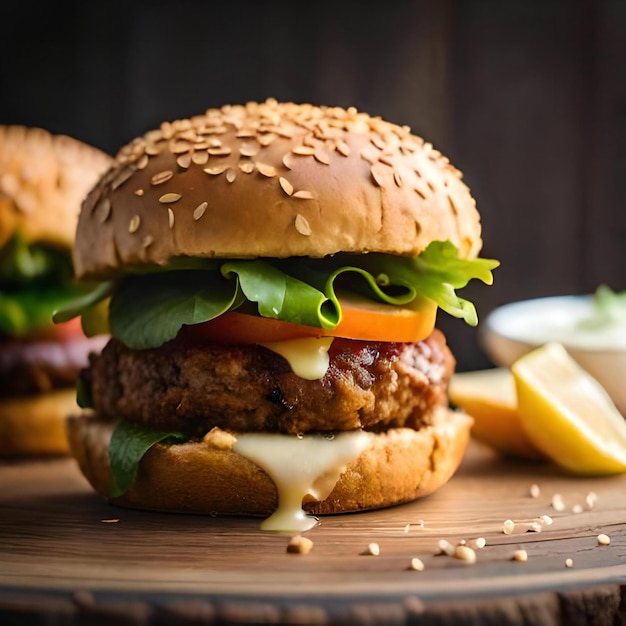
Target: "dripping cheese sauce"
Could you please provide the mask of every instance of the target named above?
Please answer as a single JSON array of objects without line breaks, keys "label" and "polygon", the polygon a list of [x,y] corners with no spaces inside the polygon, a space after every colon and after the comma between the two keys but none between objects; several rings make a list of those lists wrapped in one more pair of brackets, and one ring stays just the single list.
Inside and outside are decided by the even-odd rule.
[{"label": "dripping cheese sauce", "polygon": [[[262,530],[290,533],[307,531],[317,525],[317,518],[307,515],[302,506],[304,496],[309,495],[320,501],[328,497],[345,468],[358,457],[367,446],[371,435],[364,431],[357,430],[334,433],[315,433],[298,436],[274,433],[233,433],[236,439],[232,450],[259,466],[275,483],[278,494],[278,506],[275,512],[260,525]],[[332,337],[298,339],[262,344],[267,348],[283,356],[295,374],[307,380],[322,379],[329,366],[328,351],[333,341]]]}]

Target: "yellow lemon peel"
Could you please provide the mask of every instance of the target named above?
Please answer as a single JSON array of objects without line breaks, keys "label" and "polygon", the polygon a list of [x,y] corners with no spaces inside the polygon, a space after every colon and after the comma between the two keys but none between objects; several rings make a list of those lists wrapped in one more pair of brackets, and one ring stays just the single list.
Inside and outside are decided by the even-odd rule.
[{"label": "yellow lemon peel", "polygon": [[520,357],[512,366],[511,370],[515,383],[518,413],[523,427],[533,444],[558,465],[573,473],[583,475],[607,475],[626,471],[626,421],[618,410],[606,391],[588,372],[578,365],[560,343],[548,343]]}]

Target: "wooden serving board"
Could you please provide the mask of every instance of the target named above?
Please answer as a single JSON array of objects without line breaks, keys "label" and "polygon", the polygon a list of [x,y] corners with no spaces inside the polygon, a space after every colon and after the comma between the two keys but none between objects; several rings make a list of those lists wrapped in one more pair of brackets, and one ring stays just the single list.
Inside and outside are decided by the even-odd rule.
[{"label": "wooden serving board", "polygon": [[[313,541],[313,549],[307,555],[287,553],[288,536],[259,531],[259,519],[207,517],[134,511],[108,505],[92,492],[72,459],[0,463],[0,624],[31,617],[34,623],[76,624],[91,623],[134,624],[249,623],[263,621],[272,623],[499,624],[612,624],[620,613],[620,594],[626,587],[626,475],[595,479],[568,477],[552,465],[506,460],[473,442],[457,474],[439,492],[416,502],[380,511],[321,518],[320,524],[305,535]],[[470,545],[478,536],[487,540],[473,564],[439,553],[439,540]],[[543,514],[554,520],[539,532],[528,531],[519,523],[532,521]],[[561,494],[566,509],[557,512],[552,505],[553,494]],[[528,562],[510,560],[515,549],[526,549]],[[508,519],[518,523],[512,535],[503,533],[503,522]],[[409,569],[413,556],[423,560],[424,572]],[[598,546],[597,537],[602,532],[610,537],[610,546]],[[363,554],[371,542],[379,545],[380,555]],[[592,509],[585,502],[590,491],[598,496]],[[540,487],[539,497],[529,495],[532,483]]]}]

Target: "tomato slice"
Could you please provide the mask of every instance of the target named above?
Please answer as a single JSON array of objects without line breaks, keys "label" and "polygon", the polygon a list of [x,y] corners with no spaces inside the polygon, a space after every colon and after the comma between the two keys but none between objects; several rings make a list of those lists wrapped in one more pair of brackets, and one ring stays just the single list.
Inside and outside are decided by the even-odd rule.
[{"label": "tomato slice", "polygon": [[393,306],[363,299],[349,298],[341,298],[343,315],[342,320],[336,328],[331,330],[301,325],[268,318],[231,311],[205,323],[185,327],[181,333],[185,335],[227,344],[247,344],[262,343],[308,337],[330,336],[369,341],[402,342],[413,342],[422,340],[429,336],[435,325],[437,306],[433,301],[423,298],[411,303],[411,308]]},{"label": "tomato slice", "polygon": [[62,342],[71,340],[80,337],[84,337],[80,317],[77,317],[66,322],[55,324],[51,323],[44,328],[39,329],[25,338],[29,341],[57,341]]}]

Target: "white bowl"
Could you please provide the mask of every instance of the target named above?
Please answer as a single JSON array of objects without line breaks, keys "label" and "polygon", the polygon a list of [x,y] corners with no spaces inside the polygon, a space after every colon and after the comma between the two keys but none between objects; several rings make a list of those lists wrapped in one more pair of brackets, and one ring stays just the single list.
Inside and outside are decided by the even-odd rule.
[{"label": "white bowl", "polygon": [[493,310],[481,323],[478,336],[481,347],[490,360],[497,366],[509,367],[522,355],[550,341],[560,342],[578,363],[603,385],[620,411],[626,416],[626,324],[614,324],[597,328],[580,327],[580,322],[590,316],[593,310],[593,295],[578,296],[563,296],[540,298],[506,304]]}]

